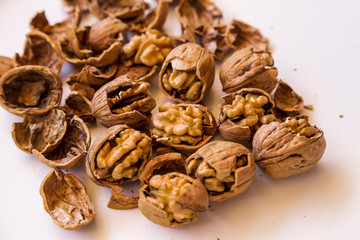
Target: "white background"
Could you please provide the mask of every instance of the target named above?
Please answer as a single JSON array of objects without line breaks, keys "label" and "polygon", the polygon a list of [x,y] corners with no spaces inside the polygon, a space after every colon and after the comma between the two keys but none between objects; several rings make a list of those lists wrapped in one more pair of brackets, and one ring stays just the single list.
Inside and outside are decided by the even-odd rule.
[{"label": "white background", "polygon": [[[279,77],[286,81],[304,98],[305,102],[314,106],[314,112],[306,111],[311,117],[311,121],[324,131],[327,142],[326,152],[317,166],[306,173],[284,179],[275,180],[267,177],[258,171],[254,182],[246,192],[230,200],[220,203],[212,203],[209,211],[201,215],[198,221],[178,229],[169,229],[154,224],[143,217],[138,209],[128,210],[113,210],[106,207],[110,194],[110,189],[99,187],[91,182],[85,173],[83,165],[68,171],[73,173],[83,181],[96,208],[97,216],[91,224],[76,231],[66,231],[54,224],[51,218],[44,210],[39,191],[40,183],[51,170],[34,157],[19,150],[15,145],[11,137],[11,123],[23,120],[0,108],[0,239],[157,239],[278,239],[360,239],[360,173],[359,145],[360,129],[359,101],[360,81],[358,72],[360,61],[360,2],[355,0],[310,0],[298,1],[276,0],[218,0],[215,1],[224,13],[224,23],[229,23],[234,16],[259,28],[263,34],[269,38],[274,59],[279,72]],[[65,14],[60,1],[32,0],[0,0],[0,55],[12,57],[15,52],[22,54],[25,34],[29,32],[28,24],[35,12],[45,10],[51,24],[63,19]],[[218,76],[218,64],[214,86],[204,103],[211,108],[216,116],[222,94]],[[170,16],[164,27],[172,33],[179,32],[179,24]],[[151,80],[153,87],[152,92],[159,103],[165,102],[167,97],[157,92],[156,79]],[[93,138],[102,131],[102,127],[92,128]],[[70,65],[65,65],[62,77],[66,77]]]}]

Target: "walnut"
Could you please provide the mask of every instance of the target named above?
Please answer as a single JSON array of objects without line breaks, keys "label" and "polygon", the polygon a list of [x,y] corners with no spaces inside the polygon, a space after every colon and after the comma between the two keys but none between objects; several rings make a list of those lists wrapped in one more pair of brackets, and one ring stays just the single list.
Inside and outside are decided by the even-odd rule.
[{"label": "walnut", "polygon": [[77,7],[79,7],[81,12],[87,12],[89,11],[88,0],[62,0],[63,5],[68,9],[71,10]]},{"label": "walnut", "polygon": [[5,73],[0,80],[0,103],[4,109],[12,113],[20,116],[29,115],[43,115],[59,105],[62,94],[62,83],[59,75],[47,67],[39,66],[30,66],[24,66],[13,68]]},{"label": "walnut", "polygon": [[109,127],[118,124],[126,124],[129,126],[137,128],[148,124],[151,114],[152,109],[155,108],[156,104],[155,100],[150,96],[150,84],[146,82],[140,82],[142,81],[135,82],[129,79],[125,76],[121,76],[106,84],[97,91],[94,96],[92,102],[92,112],[98,122],[107,127]]},{"label": "walnut", "polygon": [[94,123],[96,122],[96,118],[94,116],[91,111],[91,103],[89,99],[88,99],[80,93],[76,91],[72,91],[68,96],[65,101],[65,105],[60,108],[66,113],[66,117],[69,121],[74,115],[76,115],[81,118],[84,122],[89,123]]},{"label": "walnut", "polygon": [[98,185],[112,187],[127,182],[131,182],[137,180],[145,165],[151,157],[151,140],[147,135],[125,125],[116,125],[107,129],[96,138],[89,151],[86,162],[86,168],[88,176]]},{"label": "walnut", "polygon": [[213,57],[216,60],[223,60],[223,59],[228,52],[229,51],[229,47],[227,45],[225,41],[225,35],[226,25],[205,25],[202,30],[200,36],[201,34],[201,40],[200,45],[204,47]]},{"label": "walnut", "polygon": [[159,107],[159,113],[154,116],[153,123],[154,128],[150,130],[152,138],[157,142],[163,145],[174,148],[180,151],[189,152],[193,152],[195,151],[209,141],[216,133],[216,122],[211,112],[205,106],[194,104],[180,104],[176,105],[169,102]]},{"label": "walnut", "polygon": [[296,93],[293,90],[289,85],[281,80],[280,80],[276,89],[274,93],[274,97],[275,107],[283,111],[288,112],[297,112],[303,109],[303,99]]},{"label": "walnut", "polygon": [[159,76],[159,80],[160,88],[169,98],[171,100],[182,103],[200,103],[211,87],[213,83],[215,75],[215,62],[211,55],[203,48],[199,45],[194,43],[187,43],[178,46],[172,50],[166,58],[162,66]]},{"label": "walnut", "polygon": [[266,51],[268,47],[268,39],[262,36],[259,30],[243,22],[233,19],[231,23],[227,27],[225,35],[225,39],[228,46],[236,50],[251,47],[259,51]]},{"label": "walnut", "polygon": [[0,56],[0,79],[2,75],[7,71],[14,67],[13,62],[14,61],[10,58],[5,56]]},{"label": "walnut", "polygon": [[129,42],[123,46],[123,56],[122,54],[123,59],[134,59],[130,60],[137,64],[144,64],[147,66],[152,66],[163,63],[165,58],[172,49],[172,39],[164,35],[157,30],[151,29],[140,35],[135,35],[131,38]]},{"label": "walnut", "polygon": [[73,168],[79,165],[85,158],[90,145],[91,139],[90,132],[87,126],[79,117],[75,115],[72,119],[67,121],[67,126],[65,134],[60,142],[55,149],[51,151],[46,153],[39,151],[35,149],[32,150],[33,155],[37,158],[42,162],[50,167],[69,168]]},{"label": "walnut", "polygon": [[40,194],[43,200],[44,207],[45,211],[49,214],[57,225],[67,230],[74,230],[90,223],[94,219],[95,215],[94,205],[93,205],[88,196],[84,184],[72,174],[65,174],[57,168],[55,168],[46,176],[41,185],[40,190]]},{"label": "walnut", "polygon": [[249,187],[255,176],[256,168],[253,154],[248,149],[242,145],[237,143],[224,141],[212,141],[199,149],[192,155],[186,159],[186,166],[188,174],[194,177],[198,177],[204,184],[209,193],[210,201],[223,201],[233,197],[245,191]]},{"label": "walnut", "polygon": [[315,126],[311,126],[306,118],[308,117],[301,116],[293,118],[288,118],[284,123],[274,122],[264,125],[255,133],[253,141],[253,150],[256,163],[264,173],[274,178],[282,178],[305,172],[314,167],[321,158],[326,148],[326,143],[323,132]]},{"label": "walnut", "polygon": [[244,88],[236,92],[225,95],[223,98],[225,102],[221,106],[219,120],[219,131],[223,139],[240,143],[244,145],[248,145],[250,144],[254,134],[261,125],[269,123],[275,120],[275,117],[271,111],[274,104],[270,97],[270,95],[261,89],[251,88]]},{"label": "walnut", "polygon": [[128,196],[123,193],[123,189],[119,186],[112,186],[111,189],[111,196],[109,201],[107,207],[114,209],[121,209],[119,210],[126,209],[130,209],[137,208],[138,206],[138,197],[132,197]]},{"label": "walnut", "polygon": [[276,67],[273,67],[274,63],[273,59],[270,53],[265,51],[256,51],[251,48],[244,48],[246,49],[239,50],[235,52],[228,58],[224,61],[220,69],[220,80],[223,87],[223,91],[229,93],[237,91],[243,88],[259,88],[264,90],[269,93],[275,88],[277,81],[277,76],[278,72]]}]

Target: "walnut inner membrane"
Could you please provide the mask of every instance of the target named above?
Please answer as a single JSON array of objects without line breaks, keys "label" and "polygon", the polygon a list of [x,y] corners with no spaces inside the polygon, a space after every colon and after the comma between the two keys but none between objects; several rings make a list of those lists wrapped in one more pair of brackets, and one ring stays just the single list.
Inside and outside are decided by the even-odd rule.
[{"label": "walnut inner membrane", "polygon": [[281,123],[281,125],[287,128],[291,129],[291,131],[305,137],[309,138],[316,134],[316,129],[315,127],[310,125],[310,124],[306,119],[302,118],[299,119],[295,118],[289,118],[284,121],[286,122]]}]

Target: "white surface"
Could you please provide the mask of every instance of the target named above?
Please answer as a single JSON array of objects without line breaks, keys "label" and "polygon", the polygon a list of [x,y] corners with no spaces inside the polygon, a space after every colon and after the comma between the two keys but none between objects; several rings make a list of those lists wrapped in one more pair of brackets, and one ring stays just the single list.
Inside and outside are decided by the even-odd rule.
[{"label": "white surface", "polygon": [[[360,82],[358,71],[360,51],[360,2],[355,0],[332,0],[326,1],[316,0],[294,1],[278,0],[274,1],[260,0],[215,0],[224,13],[224,23],[228,23],[234,17],[241,19],[259,28],[263,34],[269,38],[279,76],[290,84],[304,99],[306,104],[313,104],[315,111],[309,112],[312,122],[324,130],[327,143],[327,149],[322,159],[315,168],[306,173],[285,179],[276,180],[268,178],[258,171],[254,182],[246,192],[230,200],[220,203],[211,203],[210,211],[202,214],[197,222],[178,229],[169,229],[154,224],[143,217],[138,209],[120,211],[106,208],[111,190],[94,185],[86,175],[83,166],[69,170],[83,181],[95,206],[97,214],[94,222],[76,231],[66,231],[54,224],[50,216],[44,211],[39,191],[40,184],[50,169],[31,155],[22,152],[15,145],[11,137],[11,123],[22,120],[0,108],[0,116],[1,191],[0,200],[0,239],[158,239],[316,239],[360,239],[359,223],[360,219],[360,163],[359,156],[360,116],[358,110]],[[25,35],[29,30],[28,25],[31,18],[38,11],[45,10],[50,23],[54,23],[64,18],[65,14],[60,1],[32,0],[0,0],[0,55],[12,57],[15,52],[22,53]],[[213,88],[205,102],[213,111],[216,117],[222,93],[217,74]],[[166,24],[166,28],[178,31],[178,24],[173,25],[174,21],[169,20]],[[159,104],[167,99],[161,94],[155,94]],[[93,138],[102,130],[92,128]],[[341,113],[345,118],[338,118]]]}]

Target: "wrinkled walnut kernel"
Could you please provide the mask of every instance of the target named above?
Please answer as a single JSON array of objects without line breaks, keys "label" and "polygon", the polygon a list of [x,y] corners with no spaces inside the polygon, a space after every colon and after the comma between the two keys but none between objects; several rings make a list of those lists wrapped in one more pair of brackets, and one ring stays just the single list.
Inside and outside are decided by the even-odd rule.
[{"label": "wrinkled walnut kernel", "polygon": [[316,128],[315,127],[310,125],[310,124],[306,119],[302,118],[287,118],[285,122],[281,123],[281,125],[287,128],[291,129],[291,132],[300,134],[300,135],[308,137],[308,138],[313,136],[316,132]]}]

